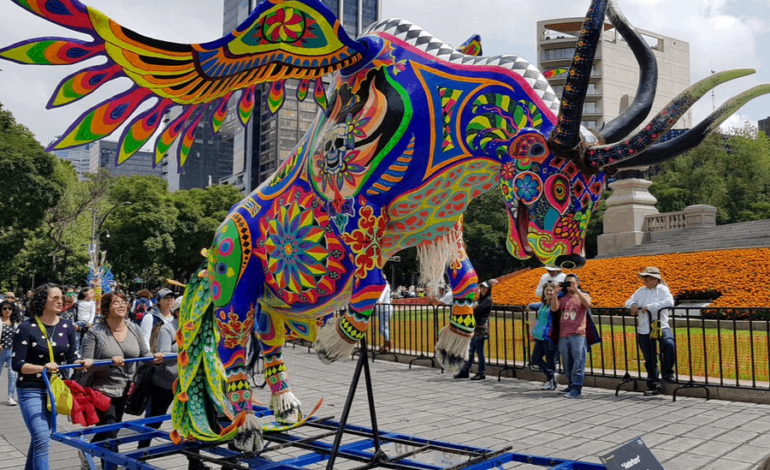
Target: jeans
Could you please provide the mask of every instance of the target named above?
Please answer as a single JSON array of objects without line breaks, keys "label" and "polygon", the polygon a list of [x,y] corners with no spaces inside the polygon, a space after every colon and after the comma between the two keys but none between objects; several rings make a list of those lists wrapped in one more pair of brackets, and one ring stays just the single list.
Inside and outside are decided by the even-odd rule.
[{"label": "jeans", "polygon": [[555,364],[556,354],[558,350],[558,346],[551,341],[541,340],[535,340],[535,345],[532,354],[533,362],[544,374],[547,381],[551,380],[554,376],[556,368]]},{"label": "jeans", "polygon": [[[647,383],[648,389],[655,389],[658,384],[658,372],[657,361],[658,359],[657,342],[651,339],[649,334],[637,334],[637,342],[645,362],[645,366],[648,376]],[[661,370],[663,377],[674,376],[674,366],[676,362],[676,351],[675,342],[672,334],[670,328],[662,328],[660,340],[659,338],[661,353]]]},{"label": "jeans", "polygon": [[18,391],[19,405],[23,419],[30,433],[30,444],[26,461],[25,470],[49,470],[49,465],[48,458],[49,450],[51,413],[46,409],[47,397],[47,393],[44,389],[26,388],[20,388]]},{"label": "jeans", "polygon": [[565,375],[568,381],[568,386],[570,389],[580,393],[582,389],[585,372],[586,357],[587,353],[586,348],[586,340],[585,336],[575,335],[570,335],[569,337],[563,338],[559,338],[558,348],[560,353]]},{"label": "jeans", "polygon": [[469,351],[469,359],[463,367],[461,371],[467,374],[470,370],[474,362],[474,352],[478,357],[478,361],[479,365],[477,374],[481,375],[485,375],[485,358],[484,354],[485,336],[474,336],[471,339]]},{"label": "jeans", "polygon": [[11,366],[12,354],[12,350],[7,349],[3,349],[0,353],[0,376],[2,375],[3,367],[7,365],[8,373],[8,398],[13,398],[16,388],[17,373],[13,370]]},{"label": "jeans", "polygon": [[379,322],[379,331],[384,341],[390,341],[390,334],[389,325],[393,310],[392,306],[378,305],[376,307],[377,311],[377,315]]},{"label": "jeans", "polygon": [[[149,409],[145,416],[147,418],[165,415],[174,398],[173,390],[160,387],[153,383],[151,383],[149,389],[150,396],[149,405]],[[138,448],[150,447],[151,440],[145,440],[143,441],[139,441]],[[148,424],[147,427],[159,429],[162,423],[158,422],[153,424]]]}]

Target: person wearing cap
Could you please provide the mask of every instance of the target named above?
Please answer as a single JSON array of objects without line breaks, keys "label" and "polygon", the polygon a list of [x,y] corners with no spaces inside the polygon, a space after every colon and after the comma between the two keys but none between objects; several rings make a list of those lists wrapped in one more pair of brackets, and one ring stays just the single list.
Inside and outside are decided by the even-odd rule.
[{"label": "person wearing cap", "polygon": [[658,380],[657,353],[657,345],[655,340],[651,335],[651,324],[658,322],[660,330],[659,338],[661,353],[661,368],[664,382],[675,383],[674,366],[676,362],[675,342],[670,329],[667,309],[674,306],[674,299],[658,268],[654,267],[647,267],[644,271],[638,274],[644,283],[628,300],[625,304],[626,308],[630,309],[632,315],[638,316],[637,335],[637,342],[644,359],[648,376],[646,396],[660,395],[663,387]]},{"label": "person wearing cap", "polygon": [[561,268],[552,266],[546,266],[545,268],[547,272],[542,275],[536,290],[535,294],[538,298],[542,298],[543,294],[543,289],[547,282],[552,282],[556,286],[565,280],[565,274],[563,273]]},{"label": "person wearing cap", "polygon": [[148,314],[143,317],[140,326],[147,346],[152,352],[157,352],[157,339],[160,328],[164,325],[173,321],[174,317],[172,313],[172,308],[175,301],[175,293],[169,289],[165,288],[158,291],[156,297],[157,301]]},{"label": "person wearing cap", "polygon": [[471,340],[469,352],[469,357],[462,369],[453,377],[457,379],[469,378],[469,373],[474,361],[474,354],[478,355],[478,371],[470,380],[485,380],[485,366],[484,345],[489,336],[488,331],[488,320],[493,303],[492,294],[492,286],[498,283],[496,280],[481,282],[478,288],[479,297],[477,305],[474,308],[475,329]]}]

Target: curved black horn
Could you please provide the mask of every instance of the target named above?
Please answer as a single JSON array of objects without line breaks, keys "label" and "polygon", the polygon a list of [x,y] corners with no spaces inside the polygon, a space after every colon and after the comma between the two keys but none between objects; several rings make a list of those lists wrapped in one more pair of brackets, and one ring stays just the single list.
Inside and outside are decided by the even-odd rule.
[{"label": "curved black horn", "polygon": [[658,74],[657,61],[649,45],[626,19],[613,0],[609,0],[607,14],[611,22],[632,50],[639,65],[640,75],[636,94],[633,103],[620,115],[603,126],[597,133],[601,138],[603,142],[613,143],[621,140],[641,124],[646,119],[650,112],[655,98],[657,85]]},{"label": "curved black horn", "polygon": [[583,103],[585,98],[596,49],[603,29],[608,0],[593,0],[585,19],[565,83],[557,125],[552,131],[549,138],[549,144],[552,149],[561,150],[559,153],[565,154],[575,149],[580,142],[580,127]]},{"label": "curved black horn", "polygon": [[589,147],[585,150],[586,163],[589,168],[600,169],[606,166],[614,166],[623,161],[636,157],[662,138],[691,107],[703,96],[709,91],[715,87],[730,80],[755,73],[752,69],[740,69],[713,74],[691,86],[675,98],[654,118],[650,122],[643,130],[621,143],[610,145],[601,145]]},{"label": "curved black horn", "polygon": [[700,145],[710,133],[715,130],[734,113],[749,101],[759,96],[770,93],[770,84],[763,84],[746,91],[730,99],[699,124],[685,133],[666,142],[656,144],[652,146],[637,157],[626,160],[615,166],[619,169],[642,167],[647,167],[664,162],[684,153]]}]

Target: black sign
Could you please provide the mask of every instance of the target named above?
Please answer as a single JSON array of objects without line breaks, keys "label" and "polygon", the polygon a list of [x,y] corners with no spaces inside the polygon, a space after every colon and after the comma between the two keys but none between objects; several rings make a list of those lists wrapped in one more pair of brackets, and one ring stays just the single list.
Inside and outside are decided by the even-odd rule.
[{"label": "black sign", "polygon": [[650,450],[644,443],[641,438],[637,438],[612,452],[600,458],[602,462],[608,470],[664,470]]}]

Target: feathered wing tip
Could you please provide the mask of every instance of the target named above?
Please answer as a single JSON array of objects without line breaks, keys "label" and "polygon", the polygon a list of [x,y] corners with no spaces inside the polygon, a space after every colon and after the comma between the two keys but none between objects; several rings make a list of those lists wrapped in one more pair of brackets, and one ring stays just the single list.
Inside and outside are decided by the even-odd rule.
[{"label": "feathered wing tip", "polygon": [[131,116],[141,104],[153,95],[148,89],[133,87],[121,94],[99,104],[87,111],[74,122],[61,138],[50,145],[48,151],[73,147],[83,145],[104,138],[111,134]]},{"label": "feathered wing tip", "polygon": [[[122,134],[117,148],[115,165],[117,166],[123,163],[141,149],[157,131],[161,124],[164,115],[174,104],[171,100],[163,99],[158,102],[150,109],[144,112],[135,118],[126,127]],[[156,165],[155,160],[152,165]]]},{"label": "feathered wing tip", "polygon": [[306,98],[308,94],[310,81],[308,80],[301,80],[298,86],[296,94],[298,100],[303,103]]},{"label": "feathered wing tip", "polygon": [[211,129],[213,134],[218,133],[225,121],[229,110],[229,102],[234,92],[230,92],[222,98],[214,103],[213,111],[211,115]]},{"label": "feathered wing tip", "polygon": [[315,81],[314,90],[314,99],[318,106],[326,113],[328,113],[328,102],[327,97],[322,80],[319,78]]},{"label": "feathered wing tip", "polygon": [[183,136],[177,149],[177,170],[180,174],[189,154],[194,141],[195,135],[199,124],[203,117],[205,105],[199,107],[197,115],[189,120],[183,133]]},{"label": "feathered wing tip", "polygon": [[273,114],[278,113],[284,102],[285,98],[285,88],[283,80],[279,80],[271,84],[269,91],[266,98],[269,111]]},{"label": "feathered wing tip", "polygon": [[163,158],[168,152],[171,147],[181,134],[187,121],[196,109],[195,105],[187,108],[165,128],[163,132],[156,138],[155,147],[155,154],[154,165],[159,164]]},{"label": "feathered wing tip", "polygon": [[87,7],[77,0],[10,0],[15,4],[31,12],[36,15],[53,23],[91,36],[96,37],[92,27]]},{"label": "feathered wing tip", "polygon": [[255,106],[255,87],[250,87],[243,90],[241,96],[239,103],[238,110],[239,117],[241,124],[245,127],[251,119]]},{"label": "feathered wing tip", "polygon": [[47,109],[51,109],[67,105],[86,97],[95,91],[104,84],[117,78],[125,76],[121,67],[115,64],[109,64],[109,63],[88,68],[77,72],[64,79],[57,87],[47,105]]}]

